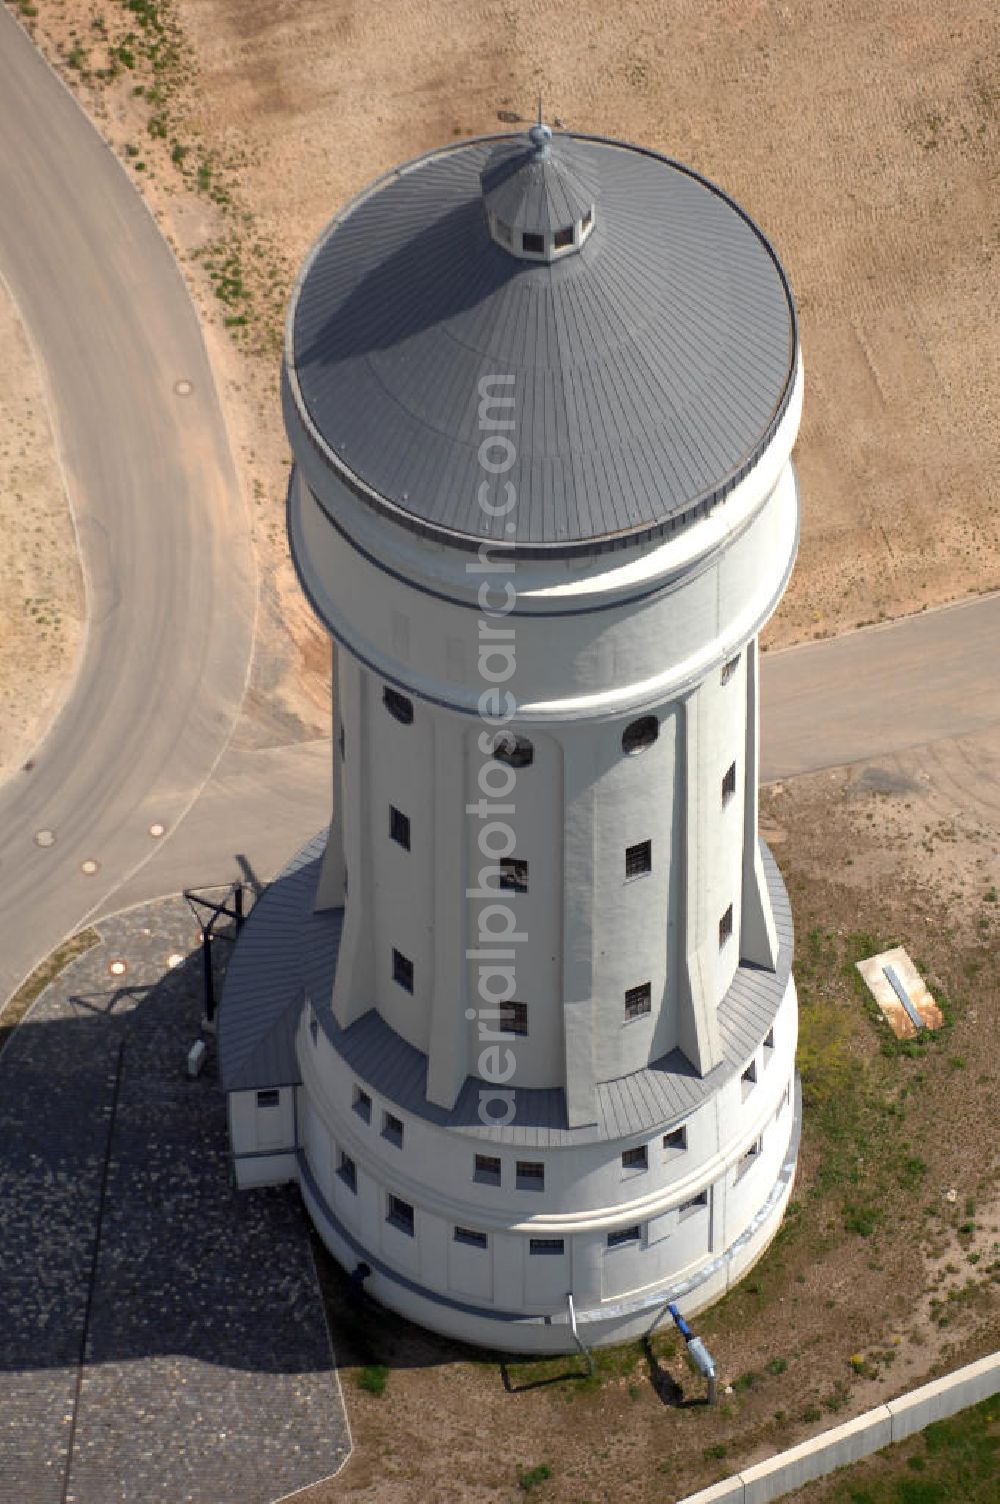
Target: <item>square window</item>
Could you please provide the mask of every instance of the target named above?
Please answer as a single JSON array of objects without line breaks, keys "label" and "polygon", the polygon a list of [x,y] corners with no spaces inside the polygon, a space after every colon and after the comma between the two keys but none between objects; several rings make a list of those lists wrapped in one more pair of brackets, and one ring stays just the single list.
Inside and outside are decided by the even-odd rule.
[{"label": "square window", "polygon": [[626,991],[625,998],[625,1017],[627,1021],[649,1014],[651,1010],[651,983],[646,982]]},{"label": "square window", "polygon": [[499,1005],[500,1027],[502,1031],[514,1035],[526,1036],[528,1032],[528,1012],[526,1003],[513,1001]]},{"label": "square window", "polygon": [[412,1237],[414,1233],[414,1211],[413,1206],[393,1194],[389,1194],[388,1199],[387,1221],[399,1230]]},{"label": "square window", "polygon": [[257,1091],[256,1098],[257,1108],[274,1108],[279,1106],[280,1100],[280,1091],[277,1089],[265,1089]]},{"label": "square window", "polygon": [[480,1249],[488,1249],[488,1237],[485,1233],[459,1226],[454,1227],[453,1238],[455,1242],[463,1245]]},{"label": "square window", "polygon": [[625,878],[630,879],[651,872],[651,839],[628,847],[625,854]]},{"label": "square window", "polygon": [[371,1120],[372,1103],[370,1095],[359,1087],[355,1087],[353,1105],[353,1109],[363,1121],[370,1124]]},{"label": "square window", "polygon": [[708,1207],[708,1193],[707,1188],[678,1207],[678,1219],[682,1221],[695,1214],[700,1210]]},{"label": "square window", "polygon": [[676,1153],[685,1152],[687,1148],[687,1139],[686,1124],[670,1131],[663,1136],[663,1149],[669,1153]]},{"label": "square window", "polygon": [[403,1122],[396,1116],[385,1110],[383,1117],[382,1136],[396,1147],[402,1148],[403,1142]]},{"label": "square window", "polygon": [[411,724],[414,716],[412,701],[394,689],[387,686],[383,690],[383,703],[388,712],[398,721],[403,724]]},{"label": "square window", "polygon": [[722,781],[722,788],[721,792],[722,804],[725,805],[735,796],[736,790],[736,764],[734,761],[726,772]]},{"label": "square window", "polygon": [[648,1167],[648,1153],[646,1145],[623,1151],[621,1156],[622,1168],[627,1171],[645,1171]]},{"label": "square window", "polygon": [[528,893],[528,861],[509,858],[504,858],[499,861],[500,873],[498,886],[500,890],[521,893]]},{"label": "square window", "polygon": [[392,972],[393,980],[407,991],[412,994],[414,989],[414,969],[413,962],[394,948],[392,952]]},{"label": "square window", "polygon": [[633,1225],[608,1234],[607,1239],[607,1247],[610,1249],[640,1242],[641,1236],[641,1230],[639,1225]]},{"label": "square window", "polygon": [[719,922],[719,944],[721,949],[732,935],[733,931],[733,906],[730,904]]},{"label": "square window", "polygon": [[356,1165],[352,1158],[342,1151],[339,1158],[338,1176],[353,1194],[357,1194],[357,1184]]},{"label": "square window", "polygon": [[757,1138],[747,1149],[737,1163],[735,1178],[737,1182],[747,1172],[762,1151],[763,1145],[762,1138]]},{"label": "square window", "polygon": [[720,676],[721,684],[725,686],[734,676],[740,663],[740,655],[737,654],[723,665]]},{"label": "square window", "polygon": [[544,1190],[544,1164],[540,1162],[516,1161],[516,1189],[539,1191]]},{"label": "square window", "polygon": [[544,235],[532,232],[522,232],[522,248],[525,253],[544,255],[545,247]]},{"label": "square window", "polygon": [[483,1184],[497,1187],[501,1186],[501,1161],[499,1157],[476,1154],[474,1164],[474,1181]]},{"label": "square window", "polygon": [[561,249],[573,245],[573,225],[558,229],[555,233],[553,242],[556,249]]},{"label": "square window", "polygon": [[390,838],[399,844],[406,850],[410,850],[410,819],[394,806],[390,806]]},{"label": "square window", "polygon": [[558,1256],[564,1254],[564,1240],[560,1238],[530,1238],[529,1243],[529,1254],[535,1256]]}]

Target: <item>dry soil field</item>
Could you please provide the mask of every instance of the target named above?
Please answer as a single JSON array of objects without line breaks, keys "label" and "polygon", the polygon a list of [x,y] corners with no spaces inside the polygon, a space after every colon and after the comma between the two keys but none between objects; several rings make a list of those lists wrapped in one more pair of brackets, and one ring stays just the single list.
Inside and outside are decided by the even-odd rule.
[{"label": "dry soil field", "polygon": [[0,779],[22,765],[49,722],[69,684],[82,638],[84,600],[75,537],[56,452],[42,380],[27,336],[10,295],[0,279]]}]

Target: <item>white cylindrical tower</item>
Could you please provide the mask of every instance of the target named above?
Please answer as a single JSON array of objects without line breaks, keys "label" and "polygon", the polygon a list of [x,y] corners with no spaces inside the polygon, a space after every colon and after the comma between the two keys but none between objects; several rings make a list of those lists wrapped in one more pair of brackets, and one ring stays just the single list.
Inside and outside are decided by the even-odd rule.
[{"label": "white cylindrical tower", "polygon": [[[732,200],[683,166],[630,145],[533,128],[529,135],[466,142],[409,162],[355,199],[324,231],[297,283],[288,318],[282,399],[294,457],[288,528],[301,583],[335,642],[333,818],[328,837],[292,865],[254,912],[227,981],[220,1044],[239,1178],[249,1184],[296,1174],[321,1236],[344,1265],[368,1264],[377,1298],[431,1327],[496,1347],[529,1351],[571,1347],[570,1300],[585,1341],[608,1342],[648,1329],[669,1299],[695,1311],[743,1274],[775,1234],[792,1184],[798,1138],[791,919],[781,877],[757,834],[758,634],[785,589],[797,547],[798,498],[791,456],[802,404],[801,365],[791,293],[771,246]],[[259,1141],[260,1121],[285,1093],[294,1109],[282,1148]]]}]

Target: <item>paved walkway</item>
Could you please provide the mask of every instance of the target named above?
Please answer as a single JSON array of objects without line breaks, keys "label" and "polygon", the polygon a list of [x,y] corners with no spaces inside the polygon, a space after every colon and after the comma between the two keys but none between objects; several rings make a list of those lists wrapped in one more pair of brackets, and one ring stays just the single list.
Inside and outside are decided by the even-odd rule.
[{"label": "paved walkway", "polygon": [[[174,898],[103,922],[103,942],[71,965],[43,994],[0,1056],[0,1496],[13,1504],[165,1504],[264,1504],[336,1471],[350,1452],[349,1434],[297,1193],[288,1189],[237,1195],[229,1181],[224,1099],[211,1071],[192,1083],[182,1069],[200,1017],[200,955],[169,969],[170,954],[190,955],[198,932],[187,906]],[[119,957],[129,969],[118,979],[108,969]]]}]

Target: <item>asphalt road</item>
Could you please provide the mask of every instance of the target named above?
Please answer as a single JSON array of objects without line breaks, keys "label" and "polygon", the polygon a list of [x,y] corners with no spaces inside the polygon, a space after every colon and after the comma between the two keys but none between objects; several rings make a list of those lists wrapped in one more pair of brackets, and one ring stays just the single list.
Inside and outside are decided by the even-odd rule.
[{"label": "asphalt road", "polygon": [[[39,356],[76,523],[87,591],[89,622],[82,663],[67,701],[27,770],[0,787],[0,998],[157,849],[150,825],[173,828],[206,781],[230,733],[245,688],[257,589],[247,521],[199,324],[171,252],[117,160],[4,7],[0,9],[0,265]],[[92,876],[81,870],[85,861],[99,864]]]},{"label": "asphalt road", "polygon": [[[918,746],[937,743],[943,747],[976,733],[993,734],[1000,745],[1000,594],[763,656],[760,777],[768,783],[831,767],[876,762]],[[331,805],[331,750],[329,740],[259,750],[228,750],[191,814],[150,862],[108,899],[107,911],[172,893],[184,886],[208,886],[242,879],[270,879],[329,817]],[[966,783],[963,798],[979,797]],[[963,779],[974,775],[964,763]]]}]

